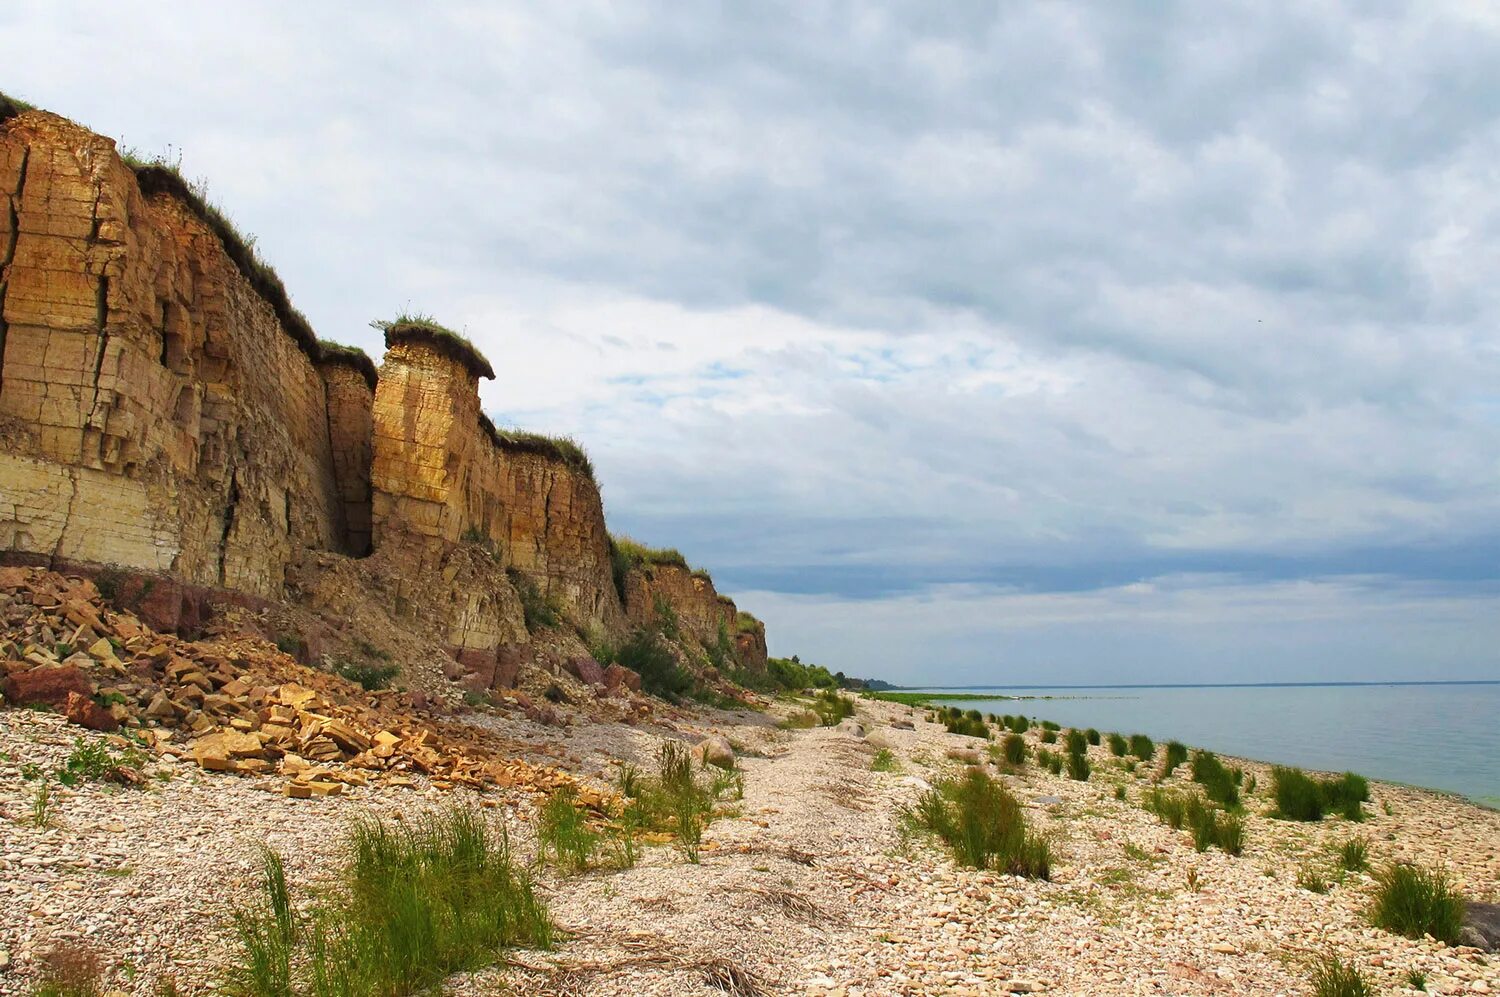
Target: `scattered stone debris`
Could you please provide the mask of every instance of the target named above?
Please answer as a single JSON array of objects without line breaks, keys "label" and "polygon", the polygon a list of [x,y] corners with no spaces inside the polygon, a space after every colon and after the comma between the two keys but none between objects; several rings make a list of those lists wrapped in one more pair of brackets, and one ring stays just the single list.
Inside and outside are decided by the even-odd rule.
[{"label": "scattered stone debris", "polygon": [[440,788],[522,787],[548,792],[568,784],[586,806],[607,807],[607,797],[560,771],[506,757],[505,745],[469,727],[439,731],[429,703],[425,711],[409,695],[394,691],[371,693],[345,679],[306,667],[260,638],[232,635],[194,642],[153,631],[132,614],[107,607],[92,580],[34,568],[0,567],[0,688],[8,705],[40,707],[62,713],[72,722],[96,731],[122,731],[161,754],[192,758],[202,769],[260,778],[285,776],[281,791],[291,798],[330,797],[375,778],[395,786],[412,786],[418,773]]}]

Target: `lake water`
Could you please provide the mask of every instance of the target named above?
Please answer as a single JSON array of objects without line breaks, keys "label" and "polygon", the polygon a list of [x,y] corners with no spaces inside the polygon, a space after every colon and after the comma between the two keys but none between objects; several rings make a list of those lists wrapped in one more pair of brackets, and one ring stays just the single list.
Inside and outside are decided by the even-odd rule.
[{"label": "lake water", "polygon": [[1071,688],[1022,687],[965,689],[961,692],[1055,698],[1047,699],[970,701],[952,704],[999,715],[1019,713],[1073,727],[1146,734],[1159,741],[1174,739],[1223,754],[1329,771],[1352,770],[1373,778],[1459,793],[1486,804],[1500,807],[1500,682],[1450,684],[1306,685]]}]

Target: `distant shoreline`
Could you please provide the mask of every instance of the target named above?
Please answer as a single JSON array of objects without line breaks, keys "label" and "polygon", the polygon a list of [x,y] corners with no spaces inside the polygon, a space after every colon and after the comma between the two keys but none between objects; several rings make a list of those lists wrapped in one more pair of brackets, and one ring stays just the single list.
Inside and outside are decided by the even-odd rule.
[{"label": "distant shoreline", "polygon": [[[1411,680],[1365,681],[1279,682],[1175,683],[1049,684],[933,686],[897,686],[885,691],[941,693],[949,690],[968,693],[993,691],[1057,689],[1066,690],[1120,689],[1267,688],[1376,687],[1455,686],[1481,686],[1500,685],[1500,679],[1487,680]],[[965,698],[1007,698],[1003,696],[971,696]]]}]

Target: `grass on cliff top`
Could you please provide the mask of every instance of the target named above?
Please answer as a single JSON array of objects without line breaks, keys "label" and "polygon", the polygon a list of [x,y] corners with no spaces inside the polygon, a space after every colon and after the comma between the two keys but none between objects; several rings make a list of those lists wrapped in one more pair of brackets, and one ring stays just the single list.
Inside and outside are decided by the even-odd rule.
[{"label": "grass on cliff top", "polygon": [[735,627],[737,633],[755,633],[763,629],[763,624],[754,615],[744,611],[738,611],[736,615]]},{"label": "grass on cliff top", "polygon": [[652,548],[629,537],[611,535],[610,539],[613,547],[633,567],[668,566],[687,568],[688,564],[681,552],[674,548]]},{"label": "grass on cliff top", "polygon": [[462,364],[478,377],[493,379],[495,375],[492,365],[467,337],[439,323],[430,315],[403,312],[391,320],[376,320],[371,322],[372,327],[384,333],[387,348],[410,339],[422,339],[432,342],[448,355]]},{"label": "grass on cliff top", "polygon": [[321,359],[325,362],[342,363],[352,367],[362,375],[372,392],[376,389],[378,378],[377,370],[373,361],[363,349],[329,340],[318,340]]},{"label": "grass on cliff top", "polygon": [[590,481],[596,481],[592,462],[582,447],[572,438],[564,436],[552,436],[511,428],[499,429],[486,415],[480,413],[480,426],[499,449],[513,453],[527,453],[558,461]]},{"label": "grass on cliff top", "polygon": [[36,109],[34,105],[4,93],[0,91],[0,124],[22,113]]},{"label": "grass on cliff top", "polygon": [[[160,194],[175,198],[209,228],[219,240],[226,254],[252,288],[272,309],[278,321],[306,355],[315,363],[323,357],[322,347],[307,318],[293,306],[284,284],[273,267],[261,258],[255,246],[255,236],[242,233],[221,207],[208,200],[206,178],[190,181],[182,175],[180,156],[171,160],[165,156],[143,157],[133,149],[120,149],[121,158],[134,172],[143,196],[149,198]],[[25,101],[0,93],[0,123],[36,107]]]},{"label": "grass on cliff top", "polygon": [[206,178],[190,181],[182,174],[180,156],[174,160],[159,155],[148,159],[140,157],[134,150],[126,149],[120,152],[123,161],[133,169],[143,196],[165,195],[177,199],[214,232],[226,253],[249,284],[271,307],[278,320],[306,355],[315,362],[322,358],[321,345],[306,317],[292,305],[284,284],[275,270],[261,258],[255,247],[255,237],[244,235],[222,209],[209,200]]}]

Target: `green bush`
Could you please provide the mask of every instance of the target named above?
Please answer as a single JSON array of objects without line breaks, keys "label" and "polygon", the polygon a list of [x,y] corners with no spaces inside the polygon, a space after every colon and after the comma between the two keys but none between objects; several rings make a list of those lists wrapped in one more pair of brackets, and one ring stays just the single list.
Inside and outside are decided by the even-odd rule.
[{"label": "green bush", "polygon": [[1085,754],[1088,746],[1088,741],[1086,736],[1083,732],[1076,729],[1071,729],[1067,732],[1065,740],[1066,748],[1069,754],[1078,755]]},{"label": "green bush", "polygon": [[555,601],[542,593],[532,578],[516,568],[507,568],[507,574],[522,605],[525,625],[528,633],[535,633],[544,629],[555,629],[561,621],[561,612]]},{"label": "green bush", "polygon": [[850,699],[830,690],[824,690],[815,697],[812,708],[818,716],[822,726],[835,726],[842,720],[853,716],[855,712],[854,704]]},{"label": "green bush", "polygon": [[1352,821],[1363,821],[1364,814],[1361,804],[1369,799],[1368,781],[1355,773],[1346,773],[1332,779],[1316,780],[1297,768],[1279,767],[1273,770],[1273,793],[1276,799],[1278,815],[1285,819],[1304,821],[1320,821],[1328,811],[1336,811]]},{"label": "green bush", "polygon": [[640,674],[643,691],[676,701],[692,688],[693,682],[690,676],[682,670],[670,650],[652,630],[641,628],[632,633],[617,651],[617,661],[621,665]]},{"label": "green bush", "polygon": [[333,886],[320,892],[304,914],[297,911],[280,857],[266,849],[259,897],[234,913],[238,949],[224,980],[226,992],[244,997],[286,997],[297,992],[321,995],[399,995],[434,988],[453,972],[476,969],[497,961],[506,948],[522,945],[545,948],[551,945],[552,928],[544,905],[523,868],[513,861],[504,831],[494,831],[477,810],[455,807],[444,812],[389,823],[368,817],[356,819],[346,842],[346,862]]},{"label": "green bush", "polygon": [[1019,803],[1004,787],[981,770],[970,768],[963,776],[943,781],[922,795],[916,806],[903,814],[907,826],[935,834],[951,848],[957,862],[975,868],[996,870],[1030,878],[1048,879],[1052,856],[1046,840],[1028,829]]},{"label": "green bush", "polygon": [[1004,759],[1010,764],[1015,765],[1023,765],[1026,755],[1026,749],[1025,740],[1020,734],[1008,733],[1003,740]]},{"label": "green bush", "polygon": [[1017,734],[1025,734],[1030,728],[1030,724],[1027,718],[1023,716],[1015,716],[1010,719],[1008,727],[1011,732]]},{"label": "green bush", "polygon": [[1174,740],[1167,743],[1161,778],[1167,778],[1172,774],[1176,767],[1187,761],[1188,757],[1188,748],[1180,742]]},{"label": "green bush", "polygon": [[1086,755],[1081,753],[1069,753],[1067,757],[1067,768],[1069,777],[1077,781],[1087,781],[1091,773],[1091,767]]},{"label": "green bush", "polygon": [[1370,917],[1377,927],[1413,939],[1420,939],[1425,933],[1446,944],[1456,944],[1462,929],[1465,912],[1465,899],[1442,870],[1428,870],[1411,864],[1397,863],[1377,873],[1376,899]]},{"label": "green bush", "polygon": [[960,716],[956,718],[949,718],[945,720],[945,729],[950,733],[986,739],[990,737],[990,732],[983,720],[975,720],[966,716]]},{"label": "green bush", "polygon": [[1064,762],[1062,755],[1047,749],[1038,749],[1036,753],[1037,764],[1049,770],[1053,775],[1061,775]]},{"label": "green bush", "polygon": [[1239,805],[1239,790],[1232,774],[1213,753],[1200,750],[1193,753],[1191,772],[1193,780],[1203,786],[1209,798],[1228,808],[1233,808]]},{"label": "green bush", "polygon": [[1057,732],[1053,730],[1044,728],[1040,735],[1041,743],[1048,744],[1055,744],[1058,740]]},{"label": "green bush", "polygon": [[1055,733],[1061,731],[1061,726],[1055,722],[1051,721],[1041,721],[1041,727],[1046,731],[1050,731]]},{"label": "green bush", "polygon": [[1361,804],[1369,800],[1368,780],[1359,775],[1351,772],[1347,772],[1331,780],[1323,780],[1320,784],[1326,810],[1339,812],[1347,819],[1358,822],[1364,820],[1364,813]]},{"label": "green bush", "polygon": [[1343,963],[1337,956],[1329,955],[1318,960],[1314,967],[1311,981],[1313,990],[1313,997],[1373,997],[1375,990],[1353,965]]},{"label": "green bush", "polygon": [[1273,769],[1273,795],[1276,802],[1277,815],[1284,819],[1302,821],[1320,821],[1324,813],[1324,795],[1318,783],[1299,769],[1279,766]]},{"label": "green bush", "polygon": [[387,689],[399,670],[395,665],[360,662],[340,661],[336,668],[337,674],[360,685],[364,689],[371,691]]},{"label": "green bush", "polygon": [[1129,745],[1130,753],[1143,762],[1150,762],[1154,755],[1154,744],[1151,738],[1143,734],[1132,734],[1129,739]]},{"label": "green bush", "polygon": [[1122,757],[1127,754],[1128,748],[1126,739],[1118,733],[1110,733],[1107,738],[1109,749],[1112,755],[1116,757]]},{"label": "green bush", "polygon": [[1101,745],[1101,734],[1096,728],[1089,728],[1084,732],[1089,745],[1096,746]]}]

